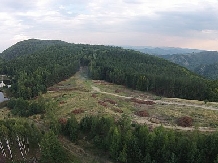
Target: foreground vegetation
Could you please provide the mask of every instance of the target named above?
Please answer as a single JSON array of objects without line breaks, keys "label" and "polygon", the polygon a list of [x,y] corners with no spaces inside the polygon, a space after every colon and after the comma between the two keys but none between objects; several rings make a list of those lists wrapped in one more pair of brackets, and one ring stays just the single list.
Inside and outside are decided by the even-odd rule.
[{"label": "foreground vegetation", "polygon": [[217,155],[218,151],[216,147],[218,144],[218,133],[208,134],[199,134],[197,131],[190,134],[188,133],[184,133],[176,132],[172,130],[168,130],[161,127],[157,128],[150,132],[147,126],[131,125],[131,121],[127,117],[123,116],[122,118],[117,121],[110,117],[89,116],[82,119],[79,124],[73,116],[67,120],[66,123],[62,123],[61,132],[67,136],[74,142],[78,141],[78,135],[82,135],[86,137],[86,141],[87,140],[94,144],[98,148],[108,153],[110,157],[114,159],[114,161],[133,163],[131,162],[142,163],[153,163],[158,162],[169,163],[186,163],[195,162],[214,163],[218,161]]},{"label": "foreground vegetation", "polygon": [[[7,160],[17,159],[23,162],[26,162],[23,160],[33,157],[37,158],[41,162],[75,162],[72,160],[70,161],[67,153],[57,139],[57,135],[67,136],[71,141],[80,144],[81,141],[85,141],[93,144],[98,151],[108,157],[107,159],[111,159],[115,162],[132,163],[132,162],[143,163],[167,162],[178,163],[188,163],[193,162],[216,163],[218,160],[217,153],[218,137],[218,133],[203,134],[198,132],[197,130],[191,133],[180,132],[159,127],[151,131],[148,127],[143,125],[131,124],[131,120],[127,116],[123,115],[120,119],[116,120],[109,116],[86,116],[78,122],[73,115],[67,119],[61,119],[50,124],[50,131],[43,134],[36,129],[34,125],[30,126],[26,123],[24,124],[14,120],[2,121],[1,124],[1,137],[3,141],[8,139],[11,147],[12,155],[18,155]],[[21,138],[23,137],[29,141],[31,154],[25,155],[20,152],[18,147],[15,147],[17,135]],[[10,150],[5,146],[3,147],[5,151]],[[24,155],[25,159],[21,158]],[[38,146],[40,143],[40,149]]]},{"label": "foreground vegetation", "polygon": [[[40,160],[40,162],[50,162],[54,160],[54,159],[58,161],[58,162],[62,162],[66,161],[67,158],[64,151],[62,147],[58,141],[57,136],[52,133],[54,132],[51,131],[43,135],[39,129],[32,123],[30,124],[27,120],[23,119],[17,119],[19,118],[15,119],[0,120],[0,145],[1,151],[0,160],[4,162],[27,162],[37,160],[41,159]],[[59,156],[58,156],[54,153],[58,153],[61,155]]]}]

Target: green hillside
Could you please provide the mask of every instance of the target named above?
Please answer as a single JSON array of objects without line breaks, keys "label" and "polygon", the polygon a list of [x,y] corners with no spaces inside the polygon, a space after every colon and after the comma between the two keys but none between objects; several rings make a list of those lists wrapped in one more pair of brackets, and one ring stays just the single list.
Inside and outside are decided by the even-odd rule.
[{"label": "green hillside", "polygon": [[15,58],[19,56],[25,55],[32,54],[40,50],[47,48],[51,46],[58,45],[60,45],[69,44],[63,41],[55,40],[45,40],[29,39],[30,40],[24,41],[19,42],[7,49],[3,51],[0,55],[3,58],[8,60],[11,59]]},{"label": "green hillside", "polygon": [[123,84],[131,88],[145,91],[149,91],[154,93],[158,95],[170,97],[176,97],[192,99],[203,99],[207,98],[207,81],[203,79],[191,72],[184,68],[177,65],[156,57],[148,55],[144,55],[138,52],[132,51],[128,51],[121,49],[111,49],[109,52],[97,55],[96,53],[96,59],[93,59],[90,67],[91,73],[91,77],[95,79],[101,79],[118,84]]},{"label": "green hillside", "polygon": [[218,52],[214,51],[204,51],[199,53],[183,54],[165,55],[159,55],[158,57],[166,59],[172,62],[180,65],[198,74],[210,79],[218,79],[217,74],[216,65],[218,62]]},{"label": "green hillside", "polygon": [[218,62],[215,63],[206,65],[201,65],[197,67],[196,67],[194,71],[198,74],[199,74],[209,79],[215,80],[218,79]]},{"label": "green hillside", "polygon": [[201,65],[205,65],[212,64],[218,62],[218,52],[214,51],[202,51],[204,52],[194,53],[186,54],[182,54],[164,55],[159,55],[159,57],[166,59],[174,63],[178,64],[191,70],[193,70],[199,66]]},{"label": "green hillside", "polygon": [[[7,61],[2,64],[1,73],[12,76],[14,80],[12,85],[11,92],[15,97],[22,97],[25,99],[29,99],[35,97],[41,92],[46,92],[46,88],[74,74],[78,70],[80,66],[89,66],[89,76],[94,79],[102,79],[114,83],[124,85],[131,88],[139,90],[152,92],[160,96],[184,98],[189,99],[210,100],[217,101],[216,82],[212,83],[200,77],[188,70],[175,64],[151,55],[147,55],[131,50],[127,50],[117,47],[91,45],[73,44],[64,43],[60,41],[52,41],[28,40],[20,42],[6,50],[7,51],[11,49],[20,49],[22,50],[14,53],[14,55],[4,56],[4,58],[15,58],[12,60]],[[27,45],[33,45],[35,52],[25,48]],[[29,54],[32,53],[32,55],[22,55],[25,54]],[[38,43],[33,44],[34,41]],[[16,56],[21,56],[17,58]]]}]

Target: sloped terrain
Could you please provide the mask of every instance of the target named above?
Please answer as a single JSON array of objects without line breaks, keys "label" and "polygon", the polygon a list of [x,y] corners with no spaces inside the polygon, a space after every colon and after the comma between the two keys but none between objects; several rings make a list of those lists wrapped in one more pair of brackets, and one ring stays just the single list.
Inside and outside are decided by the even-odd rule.
[{"label": "sloped terrain", "polygon": [[[0,69],[1,73],[9,76],[13,86],[8,90],[11,99],[7,105],[10,110],[5,107],[2,111],[2,116],[5,119],[16,119],[20,117],[26,117],[29,121],[32,128],[40,130],[41,136],[37,140],[39,144],[36,148],[40,155],[40,159],[45,162],[80,162],[79,158],[83,158],[81,162],[108,162],[108,160],[118,160],[122,162],[137,162],[142,158],[148,160],[155,160],[159,163],[166,155],[156,156],[156,150],[160,148],[155,146],[157,140],[168,140],[164,138],[173,136],[177,139],[173,148],[171,148],[169,143],[165,141],[170,152],[166,160],[172,160],[171,157],[177,157],[181,163],[184,163],[183,156],[172,153],[177,147],[177,142],[182,144],[178,148],[178,152],[187,151],[183,149],[185,135],[193,132],[173,132],[176,130],[183,131],[192,131],[213,132],[212,136],[216,136],[214,132],[218,124],[217,115],[217,103],[208,101],[218,101],[218,95],[217,88],[218,82],[207,80],[178,65],[162,59],[131,50],[127,50],[117,47],[102,46],[75,44],[68,44],[60,42],[51,46],[45,46],[43,41],[37,40],[44,45],[42,49],[36,44],[38,50],[34,52],[27,49],[24,55],[17,53],[19,56],[13,55],[11,60],[2,60]],[[143,146],[140,147],[141,155],[138,154],[140,141],[146,136],[155,144],[149,148],[151,156],[145,154]],[[208,160],[206,151],[201,151],[204,156],[203,160]],[[193,135],[187,141],[199,140]],[[190,156],[191,159],[196,157],[201,153],[196,153]],[[200,135],[204,137],[205,143],[209,137],[205,134]],[[215,153],[210,159],[213,163],[216,157]],[[14,129],[20,130],[16,124],[11,133],[15,133]],[[136,132],[141,129],[143,130],[142,135]],[[31,40],[21,42],[28,44]],[[130,152],[134,148],[136,154]],[[169,152],[162,149],[164,154]],[[164,137],[158,138],[163,133]],[[34,138],[34,133],[29,137]],[[4,131],[4,125],[0,127]],[[142,145],[146,146],[146,140]],[[19,48],[24,49],[22,44]]]},{"label": "sloped terrain", "polygon": [[187,68],[188,69],[198,74],[210,79],[218,79],[217,75],[218,71],[217,65],[218,63],[218,52],[216,51],[205,51],[203,52],[186,54],[182,54],[164,55],[158,55],[158,57],[166,59],[172,62]]},{"label": "sloped terrain", "polygon": [[[87,67],[81,67],[79,72],[78,72],[73,76],[54,85],[48,88],[48,92],[42,95],[44,100],[48,102],[48,106],[45,116],[37,115],[29,117],[30,120],[34,122],[34,124],[45,131],[47,131],[52,123],[50,122],[49,117],[51,116],[58,120],[59,123],[63,123],[73,115],[74,115],[79,122],[82,118],[90,116],[107,117],[112,117],[117,121],[126,114],[131,120],[132,125],[140,124],[148,126],[151,133],[157,127],[162,126],[167,129],[170,129],[182,131],[195,131],[196,129],[202,132],[212,132],[216,131],[218,124],[218,103],[193,100],[189,100],[174,98],[164,98],[150,93],[133,90],[125,87],[125,86],[109,83],[103,80],[92,80],[87,77]],[[86,138],[81,135],[81,139],[75,144],[65,137],[59,137],[59,140],[65,150],[69,152],[70,158],[76,162],[88,163],[89,162],[114,162],[109,156],[108,154],[98,149],[90,142]],[[192,121],[191,125],[187,126],[187,118],[185,119],[182,117],[190,117]],[[179,126],[178,121],[183,122],[181,126]],[[39,100],[37,97],[35,100]]]},{"label": "sloped terrain", "polygon": [[44,40],[30,39],[28,40],[22,41],[17,43],[9,48],[5,50],[0,54],[1,58],[8,60],[16,58],[21,56],[33,54],[43,49],[48,48],[52,46],[59,45],[64,45],[69,44],[63,41],[57,40]]},{"label": "sloped terrain", "polygon": [[[56,114],[59,118],[64,117],[66,118],[73,114],[79,119],[87,115],[111,115],[118,118],[123,114],[126,114],[131,117],[133,123],[141,123],[139,124],[147,123],[153,127],[161,125],[171,128],[176,128],[178,119],[184,116],[192,117],[194,123],[188,128],[183,128],[186,130],[194,130],[196,127],[203,131],[214,131],[218,125],[218,103],[213,103],[201,101],[170,98],[164,98],[143,92],[132,90],[120,85],[113,84],[99,80],[92,80],[81,77],[82,70],[76,74],[76,75],[65,81],[53,86],[53,89],[44,95],[45,98],[51,99],[59,104],[59,109],[57,109]],[[146,112],[146,116],[140,116],[140,111],[142,115],[142,111]],[[184,129],[179,126],[178,129]]]},{"label": "sloped terrain", "polygon": [[201,66],[196,67],[194,71],[200,75],[201,75],[209,79],[216,80],[218,79],[218,62],[216,62],[216,63],[204,65],[199,65]]},{"label": "sloped terrain", "polygon": [[[64,43],[59,41],[26,40],[26,41],[20,42],[9,48],[21,49],[25,51],[24,53],[15,52],[20,57],[12,56],[12,60],[3,60],[0,67],[0,72],[13,78],[12,82],[11,93],[14,97],[21,97],[25,99],[30,99],[40,94],[40,92],[44,93],[48,87],[63,80],[68,78],[77,72],[80,66],[88,66],[88,76],[96,80],[105,80],[111,83],[119,84],[142,91],[148,91],[160,96],[202,100],[218,101],[216,89],[218,83],[207,80],[193,73],[185,68],[160,58],[149,55],[143,55],[142,53],[131,50],[127,50],[117,47],[93,45],[73,44]],[[31,52],[24,45],[33,44],[37,51],[31,54]],[[32,46],[27,46],[31,49]],[[10,58],[10,53],[7,54]],[[31,42],[38,42],[35,44]],[[55,42],[54,45],[51,43]]]},{"label": "sloped terrain", "polygon": [[191,70],[195,70],[198,66],[203,65],[207,65],[212,64],[218,62],[218,52],[214,51],[205,51],[197,53],[182,54],[164,55],[159,55],[159,57],[166,59],[174,63],[178,64]]}]

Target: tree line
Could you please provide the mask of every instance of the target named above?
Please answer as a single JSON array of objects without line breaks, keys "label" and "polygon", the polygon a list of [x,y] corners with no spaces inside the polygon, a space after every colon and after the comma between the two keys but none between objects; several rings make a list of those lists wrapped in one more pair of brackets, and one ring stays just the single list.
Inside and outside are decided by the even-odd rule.
[{"label": "tree line", "polygon": [[155,128],[151,131],[146,125],[131,124],[130,119],[124,115],[123,117],[116,121],[111,117],[89,116],[83,117],[79,123],[74,116],[64,121],[62,119],[59,133],[69,137],[70,141],[76,142],[81,139],[87,138],[85,139],[93,144],[100,150],[110,155],[108,156],[116,162],[129,163],[160,163],[158,162],[167,163],[218,163],[218,151],[217,147],[218,143],[218,132],[201,134],[197,130],[190,133],[171,130],[160,127]]},{"label": "tree line", "polygon": [[[79,142],[80,140],[87,141],[92,144],[94,144],[96,148],[116,162],[127,163],[157,163],[161,162],[166,163],[218,163],[218,151],[217,147],[218,143],[218,132],[210,133],[201,133],[197,130],[192,132],[181,132],[169,129],[166,129],[161,126],[151,130],[145,125],[132,124],[128,116],[124,115],[119,120],[109,116],[85,116],[78,122],[73,115],[67,119],[63,118],[50,124],[50,129],[46,133],[37,129],[35,125],[26,121],[27,120],[18,119],[0,120],[0,141],[4,143],[4,140],[9,140],[12,152],[17,148],[16,145],[17,137],[27,140],[31,151],[40,152],[40,157],[36,156],[40,161],[45,163],[52,162],[69,162],[70,160],[67,153],[58,140],[58,135],[63,135],[69,138],[73,142]],[[7,150],[7,146],[5,144],[3,149]],[[20,162],[26,162],[28,159],[26,161],[21,159]],[[11,159],[7,157],[7,159],[10,163]]]},{"label": "tree line", "polygon": [[32,55],[24,56],[19,57],[12,60],[6,61],[3,63],[2,73],[8,75],[12,77],[12,87],[9,89],[12,95],[17,98],[21,97],[24,99],[30,99],[37,96],[41,93],[45,93],[48,87],[65,79],[68,78],[78,71],[79,67],[79,60],[73,50],[71,50],[72,48],[56,46],[46,49]]},{"label": "tree line", "polygon": [[217,80],[208,80],[201,77],[188,70],[173,63],[169,63],[168,61],[151,56],[143,54],[136,52],[132,50],[125,50],[117,48],[113,48],[109,51],[96,53],[90,61],[89,66],[89,70],[90,76],[94,79],[106,80],[106,81],[118,84],[121,84],[133,89],[136,89],[142,91],[148,91],[156,94],[157,95],[168,97],[173,97],[189,99],[205,100],[214,101],[218,101],[218,94],[217,90],[218,82]]},{"label": "tree line", "polygon": [[11,111],[12,114],[17,115],[23,117],[28,117],[37,114],[44,114],[46,110],[46,104],[44,100],[40,97],[37,101],[31,101],[25,100],[21,98],[16,98],[18,99],[13,98],[8,101],[7,106]]}]

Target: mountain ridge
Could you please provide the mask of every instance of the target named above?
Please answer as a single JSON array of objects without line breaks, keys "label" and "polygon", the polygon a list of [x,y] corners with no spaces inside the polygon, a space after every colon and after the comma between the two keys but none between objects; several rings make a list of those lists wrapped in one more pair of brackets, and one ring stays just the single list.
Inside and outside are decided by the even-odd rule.
[{"label": "mountain ridge", "polygon": [[154,55],[166,55],[179,54],[196,53],[201,52],[206,50],[192,49],[186,48],[170,47],[158,47],[142,46],[123,46],[123,48],[127,49],[131,49],[142,52],[143,53]]},{"label": "mountain ridge", "polygon": [[[177,64],[187,68],[188,69],[198,74],[208,78],[211,79],[218,79],[217,75],[215,74],[218,74],[218,69],[216,65],[218,62],[218,52],[216,51],[205,51],[201,52],[192,54],[183,54],[165,55],[158,55],[158,57],[163,58]],[[214,73],[211,73],[210,70],[213,70]]]},{"label": "mountain ridge", "polygon": [[15,57],[25,55],[31,54],[37,52],[39,50],[52,46],[60,44],[69,44],[69,43],[59,40],[45,40],[33,39],[30,39],[26,40],[18,42],[5,50],[1,53],[0,52],[0,57],[4,58],[5,59],[9,60]]}]

